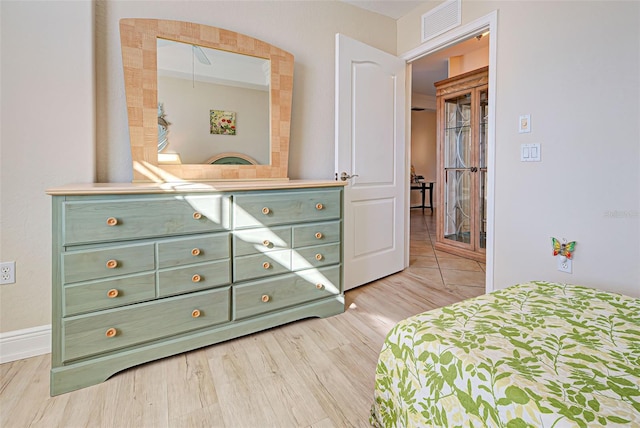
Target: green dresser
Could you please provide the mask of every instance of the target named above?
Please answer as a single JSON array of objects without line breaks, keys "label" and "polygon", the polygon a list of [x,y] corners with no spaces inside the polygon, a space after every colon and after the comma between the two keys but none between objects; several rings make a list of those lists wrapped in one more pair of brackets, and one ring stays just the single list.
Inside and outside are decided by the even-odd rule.
[{"label": "green dresser", "polygon": [[285,181],[259,185],[259,190],[249,183],[226,183],[219,189],[203,186],[187,191],[168,190],[152,185],[103,186],[99,185],[71,186],[48,190],[53,197],[52,347],[51,394],[56,395],[102,382],[119,371],[143,363],[309,317],[328,317],[345,311],[342,281],[342,185],[332,182]]}]

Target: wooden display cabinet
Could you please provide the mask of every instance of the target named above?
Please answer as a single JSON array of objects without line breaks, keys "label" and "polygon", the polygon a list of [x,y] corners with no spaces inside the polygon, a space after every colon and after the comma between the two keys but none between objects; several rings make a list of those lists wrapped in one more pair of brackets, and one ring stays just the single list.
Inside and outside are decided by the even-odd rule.
[{"label": "wooden display cabinet", "polygon": [[488,66],[480,69],[457,76],[435,83],[437,102],[437,154],[438,176],[436,193],[437,199],[436,249],[484,262],[486,255],[486,219],[487,155],[488,77]]}]

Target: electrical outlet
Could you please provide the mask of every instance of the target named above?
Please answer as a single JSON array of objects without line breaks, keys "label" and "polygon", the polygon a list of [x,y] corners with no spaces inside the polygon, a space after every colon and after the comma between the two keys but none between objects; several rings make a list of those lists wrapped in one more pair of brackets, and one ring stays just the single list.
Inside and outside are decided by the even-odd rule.
[{"label": "electrical outlet", "polygon": [[567,258],[559,257],[557,257],[558,263],[558,267],[557,267],[559,271],[567,273],[572,273],[572,260]]},{"label": "electrical outlet", "polygon": [[10,284],[15,283],[15,262],[6,262],[0,263],[0,285],[5,284]]}]

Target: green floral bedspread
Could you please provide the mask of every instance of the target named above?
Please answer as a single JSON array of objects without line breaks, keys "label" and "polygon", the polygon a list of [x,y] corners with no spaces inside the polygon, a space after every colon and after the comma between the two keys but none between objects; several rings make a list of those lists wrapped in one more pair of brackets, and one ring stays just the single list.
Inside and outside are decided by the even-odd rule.
[{"label": "green floral bedspread", "polygon": [[640,300],[584,287],[542,282],[533,282],[512,287],[414,316],[397,324],[388,335],[380,355],[376,371],[375,401],[372,407],[370,423],[376,427],[457,426],[482,427],[543,427],[640,426]]}]

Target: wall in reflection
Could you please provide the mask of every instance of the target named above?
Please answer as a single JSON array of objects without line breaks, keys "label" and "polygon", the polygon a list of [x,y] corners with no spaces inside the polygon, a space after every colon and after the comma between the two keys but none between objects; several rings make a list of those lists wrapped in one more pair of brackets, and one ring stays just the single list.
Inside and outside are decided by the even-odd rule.
[{"label": "wall in reflection", "polygon": [[[270,164],[269,119],[269,91],[221,85],[164,76],[158,76],[158,102],[164,104],[165,119],[169,122],[169,145],[162,153],[179,153],[183,164],[200,164],[218,153],[233,152],[243,153],[252,157],[260,164]],[[222,135],[210,134],[210,125],[209,118],[210,110],[222,110],[236,112],[236,135]]]}]

